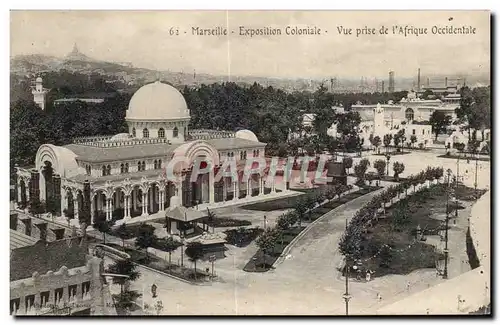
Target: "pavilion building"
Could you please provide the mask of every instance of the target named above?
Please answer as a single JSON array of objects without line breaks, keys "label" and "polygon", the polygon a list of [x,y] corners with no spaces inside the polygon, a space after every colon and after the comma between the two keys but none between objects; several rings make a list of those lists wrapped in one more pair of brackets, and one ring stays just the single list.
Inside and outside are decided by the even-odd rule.
[{"label": "pavilion building", "polygon": [[[239,166],[251,157],[264,157],[266,144],[259,141],[253,132],[246,130],[234,132],[214,130],[189,130],[190,113],[183,95],[175,88],[165,83],[155,82],[141,87],[131,98],[126,115],[128,132],[111,136],[90,137],[75,139],[73,143],[62,146],[44,144],[38,149],[33,167],[17,167],[17,205],[25,209],[33,201],[45,202],[52,213],[73,217],[73,223],[93,224],[96,216],[104,214],[107,220],[113,218],[128,220],[137,216],[145,216],[162,211],[169,207],[171,196],[177,196],[182,206],[188,207],[203,204],[208,206],[218,202],[221,207],[228,201],[236,201],[252,196],[263,196],[277,191],[274,181],[269,181],[261,174],[253,174],[249,179],[225,177],[215,181],[214,170],[198,176],[195,183],[190,181],[195,161],[200,157],[209,159],[217,170],[226,159],[233,159]],[[164,169],[168,163],[177,158],[187,161],[184,168],[175,172],[182,180],[174,181],[166,177]]]}]

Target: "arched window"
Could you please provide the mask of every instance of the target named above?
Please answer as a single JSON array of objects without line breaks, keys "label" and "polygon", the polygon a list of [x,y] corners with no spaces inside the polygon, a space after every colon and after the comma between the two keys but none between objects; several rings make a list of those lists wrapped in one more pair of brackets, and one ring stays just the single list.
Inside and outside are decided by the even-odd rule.
[{"label": "arched window", "polygon": [[256,156],[259,157],[260,155],[260,150],[256,150]]},{"label": "arched window", "polygon": [[144,130],[143,128],[143,138],[149,138],[149,131],[146,127]]},{"label": "arched window", "polygon": [[243,151],[243,158],[244,160],[247,159],[247,152],[245,151]]},{"label": "arched window", "polygon": [[157,169],[157,160],[154,160],[154,169]]},{"label": "arched window", "polygon": [[184,127],[183,132],[185,138],[189,137],[188,136],[187,133],[187,129],[188,128]]},{"label": "arched window", "polygon": [[111,175],[111,166],[109,165],[107,165],[107,175]]},{"label": "arched window", "polygon": [[145,171],[146,170],[146,166],[145,161],[142,161],[142,170]]},{"label": "arched window", "polygon": [[106,166],[102,166],[102,176],[106,176]]},{"label": "arched window", "polygon": [[141,171],[141,165],[142,167],[140,160],[138,163],[138,171]]},{"label": "arched window", "polygon": [[178,128],[176,127],[174,127],[173,132],[173,137],[176,138],[178,137]]},{"label": "arched window", "polygon": [[125,165],[125,173],[128,173],[129,171],[129,165],[127,162]]},{"label": "arched window", "polygon": [[160,158],[157,163],[158,165],[158,169],[161,169],[162,167],[162,162]]},{"label": "arched window", "polygon": [[86,171],[87,175],[91,175],[91,166],[89,165],[86,166]]},{"label": "arched window", "polygon": [[132,136],[135,137],[136,137],[136,130],[134,127],[132,130]]},{"label": "arched window", "polygon": [[243,160],[243,153],[241,150],[240,155],[240,160]]},{"label": "arched window", "polygon": [[165,138],[165,130],[162,128],[161,127],[158,131],[158,138]]},{"label": "arched window", "polygon": [[409,108],[407,108],[405,112],[405,117],[408,121],[412,121],[414,118],[414,113],[413,109]]},{"label": "arched window", "polygon": [[120,173],[123,174],[125,170],[125,168],[123,162],[120,166]]}]

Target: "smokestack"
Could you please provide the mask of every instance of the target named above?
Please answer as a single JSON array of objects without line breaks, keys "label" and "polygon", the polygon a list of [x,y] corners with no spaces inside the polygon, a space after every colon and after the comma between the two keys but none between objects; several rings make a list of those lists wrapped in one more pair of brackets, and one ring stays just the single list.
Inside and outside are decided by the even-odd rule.
[{"label": "smokestack", "polygon": [[386,81],[382,80],[382,93],[386,92],[385,91],[385,82]]},{"label": "smokestack", "polygon": [[427,81],[427,87],[430,87],[430,79],[428,76]]},{"label": "smokestack", "polygon": [[389,93],[393,93],[395,90],[395,76],[394,71],[390,71],[389,74],[389,85],[388,89]]},{"label": "smokestack", "polygon": [[449,78],[445,77],[445,87],[449,86],[448,85],[448,79]]},{"label": "smokestack", "polygon": [[421,83],[421,79],[420,68],[418,68],[417,86],[417,91],[420,91]]}]

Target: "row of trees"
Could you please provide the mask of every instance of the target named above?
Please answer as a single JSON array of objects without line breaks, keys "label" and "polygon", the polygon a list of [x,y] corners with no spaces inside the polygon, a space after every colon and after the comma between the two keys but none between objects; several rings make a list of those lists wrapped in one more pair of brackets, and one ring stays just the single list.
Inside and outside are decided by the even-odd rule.
[{"label": "row of trees", "polygon": [[[372,163],[366,158],[360,160],[360,162],[354,166],[354,173],[357,178],[356,185],[364,185],[366,180],[370,182],[374,180],[371,176],[373,174],[367,173],[368,168]],[[385,175],[387,170],[387,164],[384,159],[381,159],[374,161],[373,166],[377,173],[378,179],[382,179]],[[398,162],[394,162],[392,168],[394,173],[393,177],[397,182],[399,180],[399,176],[404,170],[406,166],[402,163]]]},{"label": "row of trees", "polygon": [[[385,214],[385,204],[404,193],[408,196],[408,189],[413,186],[414,193],[417,185],[440,179],[444,176],[444,169],[440,167],[427,167],[427,169],[415,175],[411,175],[403,181],[396,185],[389,187],[380,194],[373,197],[371,201],[362,208],[357,211],[349,223],[339,243],[339,248],[343,255],[350,259],[357,259],[361,258],[362,252],[361,245],[364,232],[371,227],[377,222],[379,214],[379,209],[383,208]],[[404,222],[404,218],[397,219]]]}]

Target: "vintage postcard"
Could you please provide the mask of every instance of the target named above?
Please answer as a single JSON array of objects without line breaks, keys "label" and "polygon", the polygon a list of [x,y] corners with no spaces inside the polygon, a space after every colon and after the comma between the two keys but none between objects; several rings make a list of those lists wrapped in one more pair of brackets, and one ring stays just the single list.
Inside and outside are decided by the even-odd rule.
[{"label": "vintage postcard", "polygon": [[491,166],[491,13],[487,11],[10,11],[10,314],[15,316],[298,315],[491,315],[490,190]]}]

